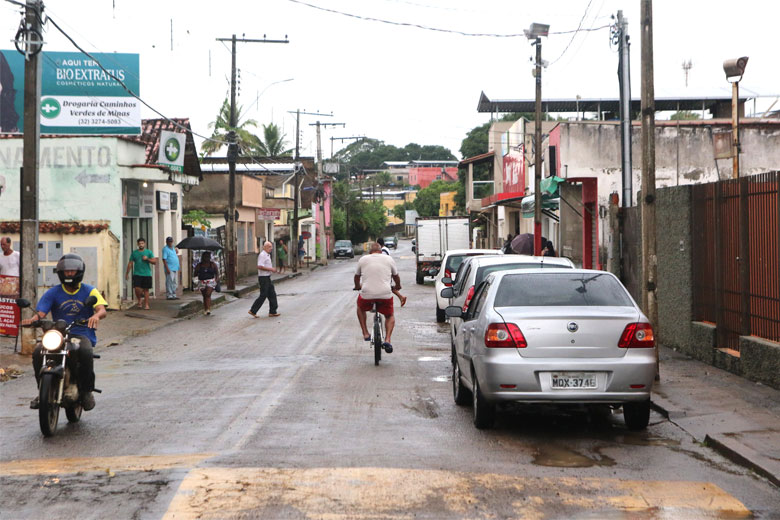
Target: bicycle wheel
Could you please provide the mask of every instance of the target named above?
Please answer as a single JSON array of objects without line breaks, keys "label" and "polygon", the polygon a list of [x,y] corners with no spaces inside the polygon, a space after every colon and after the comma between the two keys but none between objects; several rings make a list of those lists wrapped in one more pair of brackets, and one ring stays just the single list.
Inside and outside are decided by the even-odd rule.
[{"label": "bicycle wheel", "polygon": [[383,339],[381,323],[381,319],[379,313],[377,312],[374,319],[373,341],[374,351],[374,357],[375,365],[378,365],[381,359],[382,345]]}]

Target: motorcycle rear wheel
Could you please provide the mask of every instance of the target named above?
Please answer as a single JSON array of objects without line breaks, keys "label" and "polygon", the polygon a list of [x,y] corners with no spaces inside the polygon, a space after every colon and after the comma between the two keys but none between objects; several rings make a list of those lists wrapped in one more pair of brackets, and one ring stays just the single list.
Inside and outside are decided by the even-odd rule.
[{"label": "motorcycle rear wheel", "polygon": [[45,437],[53,436],[56,432],[59,414],[59,405],[57,402],[58,384],[59,380],[53,374],[45,374],[41,380],[39,392],[39,423],[41,431]]}]

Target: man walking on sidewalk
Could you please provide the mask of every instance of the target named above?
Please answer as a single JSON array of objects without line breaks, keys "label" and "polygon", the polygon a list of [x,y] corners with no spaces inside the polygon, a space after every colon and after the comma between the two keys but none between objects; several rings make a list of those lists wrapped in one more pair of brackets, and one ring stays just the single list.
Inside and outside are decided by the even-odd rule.
[{"label": "man walking on sidewalk", "polygon": [[257,318],[257,313],[267,297],[269,304],[269,317],[275,317],[279,316],[276,292],[271,279],[271,274],[279,271],[274,268],[270,254],[273,248],[273,244],[267,240],[263,245],[263,249],[258,256],[257,264],[260,293],[248,312],[253,318]]},{"label": "man walking on sidewalk", "polygon": [[162,254],[162,258],[166,276],[166,299],[173,300],[177,299],[178,273],[180,268],[180,264],[176,250],[173,245],[173,237],[166,237],[166,245],[163,249]]}]

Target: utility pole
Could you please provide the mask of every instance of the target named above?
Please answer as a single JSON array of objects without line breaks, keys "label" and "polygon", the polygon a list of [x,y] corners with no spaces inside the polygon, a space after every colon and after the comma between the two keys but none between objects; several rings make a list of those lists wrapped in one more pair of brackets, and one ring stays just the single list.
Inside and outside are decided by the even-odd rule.
[{"label": "utility pole", "polygon": [[236,116],[236,42],[255,43],[289,43],[285,36],[284,40],[251,39],[237,38],[234,33],[231,38],[217,38],[217,41],[230,41],[232,58],[231,75],[231,94],[228,141],[228,150],[227,155],[229,170],[229,193],[228,210],[226,214],[226,231],[225,250],[227,258],[227,288],[231,290],[235,289],[237,273],[236,204],[236,182],[235,173],[236,161],[239,153],[235,129],[237,125]]},{"label": "utility pole", "polygon": [[322,123],[319,121],[309,126],[316,126],[317,146],[317,166],[319,209],[319,230],[318,228],[320,247],[320,262],[324,265],[328,265],[327,254],[327,245],[325,227],[325,221],[324,204],[325,194],[323,184],[323,171],[321,141],[321,126],[345,126],[345,123]]},{"label": "utility pole", "polygon": [[617,14],[617,25],[614,36],[618,40],[619,48],[619,71],[618,71],[620,91],[621,144],[622,148],[622,181],[623,187],[621,201],[621,207],[626,208],[633,206],[632,146],[631,111],[630,64],[630,54],[629,37],[627,31],[628,22],[623,16],[623,11],[619,10]]},{"label": "utility pole", "polygon": [[[297,272],[299,256],[298,239],[299,184],[298,177],[300,167],[299,160],[299,150],[300,132],[299,128],[300,120],[300,110],[296,110],[296,135],[295,144],[294,175],[293,179],[294,199],[292,235],[292,242],[289,249],[289,253],[293,257],[292,272]],[[295,252],[293,253],[293,247]]]},{"label": "utility pole", "polygon": [[534,73],[536,89],[535,110],[534,155],[535,162],[534,171],[534,255],[541,256],[542,246],[541,242],[542,230],[541,218],[542,212],[541,176],[542,164],[542,112],[541,108],[542,82],[542,57],[541,36],[547,37],[549,30],[549,25],[536,23],[532,23],[530,28],[524,31],[525,36],[532,41],[532,45],[536,46],[536,56]]},{"label": "utility pole", "polygon": [[[41,93],[41,63],[38,58],[43,45],[41,21],[44,7],[42,2],[35,0],[26,0],[24,41],[18,47],[24,47],[25,63],[24,105],[23,166],[20,173],[21,182],[20,205],[20,297],[34,303],[37,299],[37,288],[39,215],[38,192],[39,168],[40,118],[39,112]],[[32,354],[35,347],[35,331],[31,328],[22,328],[21,354]]]},{"label": "utility pole", "polygon": [[535,160],[534,183],[534,256],[541,256],[541,251],[542,247],[541,240],[542,233],[541,216],[541,207],[542,203],[541,188],[542,148],[542,142],[541,119],[542,115],[541,106],[542,84],[541,80],[542,74],[542,51],[541,38],[537,37],[535,41],[536,53],[535,71],[534,71],[536,87],[535,112],[535,134],[534,138],[535,150],[534,156]]},{"label": "utility pole", "polygon": [[654,122],[655,112],[654,89],[652,15],[652,0],[641,0],[641,22],[642,26],[641,47],[642,72],[641,76],[642,90],[641,96],[642,130],[641,234],[642,240],[642,308],[654,328],[657,337],[658,318],[656,293],[657,287],[656,224],[655,149],[655,126]]}]

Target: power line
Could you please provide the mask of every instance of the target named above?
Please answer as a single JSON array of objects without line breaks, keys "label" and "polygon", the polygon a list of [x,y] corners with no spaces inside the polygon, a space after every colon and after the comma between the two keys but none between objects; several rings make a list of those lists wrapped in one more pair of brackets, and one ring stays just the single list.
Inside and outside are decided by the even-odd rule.
[{"label": "power line", "polygon": [[554,64],[562,58],[565,54],[573,42],[581,28],[584,21],[586,17],[592,3],[592,0],[589,1],[577,27],[568,43],[560,55],[554,60],[550,64],[550,65]]}]

